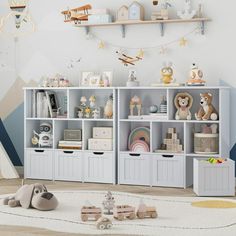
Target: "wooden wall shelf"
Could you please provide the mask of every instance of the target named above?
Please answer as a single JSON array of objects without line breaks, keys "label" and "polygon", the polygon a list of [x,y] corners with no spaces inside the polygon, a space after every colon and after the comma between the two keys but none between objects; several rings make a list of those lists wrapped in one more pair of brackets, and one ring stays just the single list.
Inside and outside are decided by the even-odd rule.
[{"label": "wooden wall shelf", "polygon": [[77,27],[81,28],[81,27],[85,28],[86,34],[88,34],[90,30],[90,27],[99,27],[116,26],[120,26],[121,28],[122,33],[122,37],[125,38],[126,32],[126,26],[131,25],[145,25],[156,24],[160,25],[161,35],[162,36],[164,36],[164,26],[165,24],[176,23],[200,23],[201,25],[201,33],[204,34],[205,32],[205,23],[211,21],[211,19],[207,18],[192,18],[194,19],[187,20],[179,19],[159,20],[154,21],[150,20],[142,21],[124,21],[116,22],[101,24],[76,24],[75,27]]}]

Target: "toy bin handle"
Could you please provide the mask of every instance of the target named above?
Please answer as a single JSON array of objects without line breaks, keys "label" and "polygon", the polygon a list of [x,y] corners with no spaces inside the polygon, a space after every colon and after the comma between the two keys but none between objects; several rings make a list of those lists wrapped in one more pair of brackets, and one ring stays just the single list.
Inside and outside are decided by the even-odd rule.
[{"label": "toy bin handle", "polygon": [[104,152],[93,152],[94,155],[104,155]]},{"label": "toy bin handle", "polygon": [[175,156],[173,155],[162,155],[163,158],[173,158]]},{"label": "toy bin handle", "polygon": [[45,151],[43,150],[33,150],[38,153],[43,153]]},{"label": "toy bin handle", "polygon": [[142,154],[131,153],[128,155],[137,157],[141,155]]},{"label": "toy bin handle", "polygon": [[62,151],[66,154],[73,154],[75,152],[73,151]]}]

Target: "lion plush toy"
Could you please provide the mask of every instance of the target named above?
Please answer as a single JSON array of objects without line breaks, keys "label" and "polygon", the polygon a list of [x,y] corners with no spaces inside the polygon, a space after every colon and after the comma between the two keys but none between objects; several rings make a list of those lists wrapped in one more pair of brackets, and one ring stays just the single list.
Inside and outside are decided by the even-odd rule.
[{"label": "lion plush toy", "polygon": [[196,120],[208,120],[210,119],[214,121],[218,119],[218,114],[215,108],[212,104],[212,99],[213,97],[211,93],[203,93],[205,94],[200,94],[201,99],[200,100],[200,104],[201,106],[197,114],[196,112],[195,115]]},{"label": "lion plush toy", "polygon": [[47,189],[44,185],[36,183],[37,184],[25,185],[24,185],[18,189],[14,196],[5,198],[2,203],[11,207],[16,207],[21,206],[26,209],[30,208],[34,208],[38,210],[45,211],[54,210],[58,205],[58,201],[55,196],[51,193],[47,191]]},{"label": "lion plush toy", "polygon": [[178,93],[175,98],[174,103],[177,110],[175,115],[175,119],[178,120],[191,120],[192,116],[190,110],[192,106],[193,102],[193,100],[192,96],[188,93]]}]

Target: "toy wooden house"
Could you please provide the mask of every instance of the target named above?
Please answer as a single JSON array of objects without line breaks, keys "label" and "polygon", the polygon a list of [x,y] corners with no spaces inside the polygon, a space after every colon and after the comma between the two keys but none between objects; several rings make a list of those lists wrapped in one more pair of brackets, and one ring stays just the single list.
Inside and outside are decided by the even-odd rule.
[{"label": "toy wooden house", "polygon": [[129,18],[129,11],[127,6],[123,5],[122,8],[121,6],[117,12],[117,21],[127,21]]},{"label": "toy wooden house", "polygon": [[128,10],[129,16],[129,20],[144,20],[144,7],[136,1],[135,1],[129,6]]}]

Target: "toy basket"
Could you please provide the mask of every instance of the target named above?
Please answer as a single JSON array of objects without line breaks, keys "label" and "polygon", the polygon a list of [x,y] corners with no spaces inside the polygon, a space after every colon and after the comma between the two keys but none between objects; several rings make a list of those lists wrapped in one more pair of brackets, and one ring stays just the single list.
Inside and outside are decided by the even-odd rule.
[{"label": "toy basket", "polygon": [[194,133],[194,153],[201,154],[215,154],[219,153],[219,134],[210,134],[198,133]]}]

